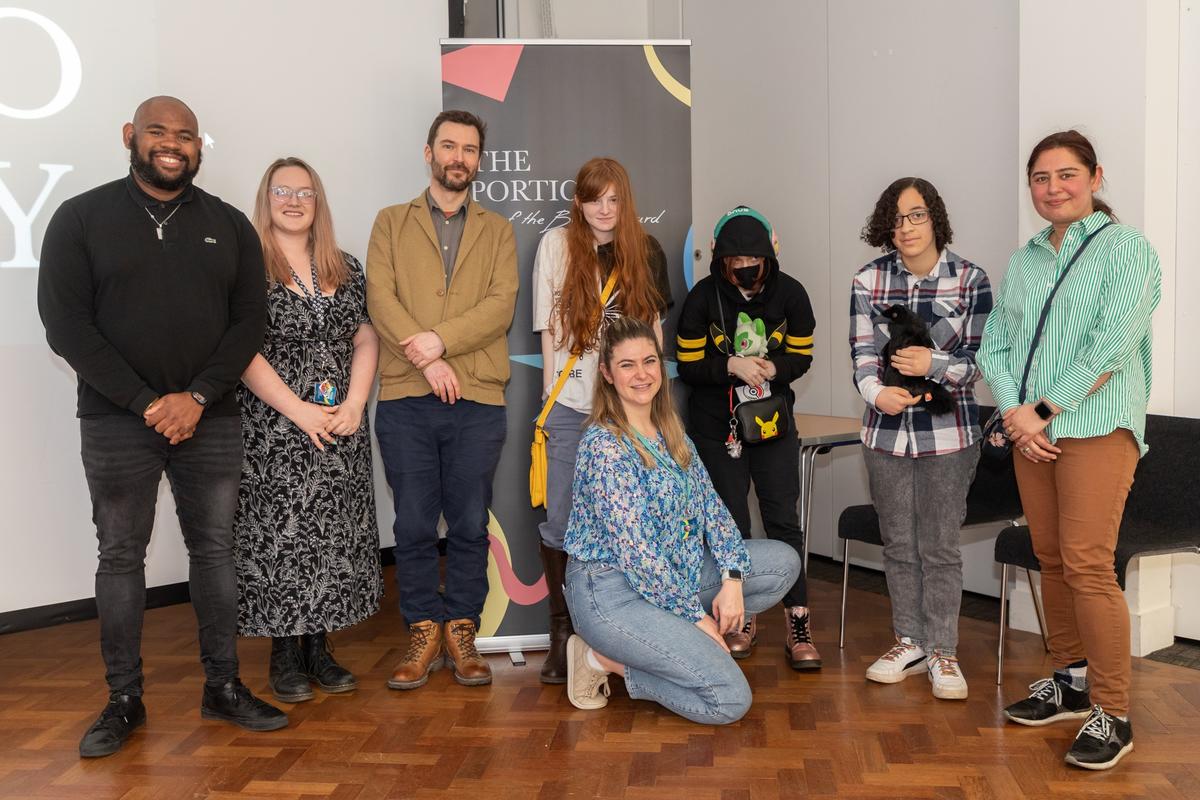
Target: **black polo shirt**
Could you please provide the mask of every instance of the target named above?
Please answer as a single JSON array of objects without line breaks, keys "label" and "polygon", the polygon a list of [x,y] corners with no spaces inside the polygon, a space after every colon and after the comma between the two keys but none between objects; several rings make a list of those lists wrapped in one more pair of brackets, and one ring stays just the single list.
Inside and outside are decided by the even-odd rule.
[{"label": "black polo shirt", "polygon": [[[233,389],[262,343],[266,316],[264,266],[260,239],[243,213],[194,185],[166,204],[146,195],[129,175],[65,201],[52,216],[43,241],[37,300],[50,347],[67,361],[78,375],[78,416],[142,412],[156,395],[195,390],[209,399],[206,415],[231,415],[239,413]],[[157,223],[165,221],[160,238]]]}]

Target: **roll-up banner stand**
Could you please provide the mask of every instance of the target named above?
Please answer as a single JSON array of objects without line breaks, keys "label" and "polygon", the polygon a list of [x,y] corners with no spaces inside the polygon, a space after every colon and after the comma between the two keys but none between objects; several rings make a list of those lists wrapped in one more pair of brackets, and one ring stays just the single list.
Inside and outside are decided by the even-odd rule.
[{"label": "roll-up banner stand", "polygon": [[490,521],[489,592],[480,623],[478,646],[484,653],[544,649],[548,646],[547,590],[540,559],[538,526],[546,512],[530,506],[528,484],[533,421],[541,408],[541,340],[532,330],[532,268],[541,234],[566,224],[577,171],[590,158],[609,155],[624,164],[631,177],[638,213],[647,232],[658,239],[667,256],[674,303],[663,330],[668,353],[673,352],[675,318],[691,283],[690,60],[689,41],[488,40],[442,40],[443,108],[472,111],[488,124],[485,148],[470,198],[513,222],[521,281],[514,320],[508,335],[512,375],[506,394],[508,434],[496,475]]}]

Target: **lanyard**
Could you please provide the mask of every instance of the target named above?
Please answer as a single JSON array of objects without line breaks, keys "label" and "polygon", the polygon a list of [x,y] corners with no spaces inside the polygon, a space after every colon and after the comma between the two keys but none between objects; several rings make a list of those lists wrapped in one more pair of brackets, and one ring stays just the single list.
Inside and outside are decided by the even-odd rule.
[{"label": "lanyard", "polygon": [[310,266],[313,289],[312,293],[303,283],[296,272],[289,264],[289,269],[293,279],[299,288],[302,294],[312,307],[317,323],[317,328],[326,334],[317,340],[323,369],[327,364],[329,359],[326,339],[330,333],[326,324],[326,313],[333,298],[326,298],[322,293],[317,270],[314,259],[310,257]]},{"label": "lanyard", "polygon": [[[641,443],[652,455],[658,464],[666,470],[680,487],[684,494],[682,508],[686,511],[689,507],[693,489],[693,480],[681,466],[668,456],[662,454],[656,445],[652,443],[639,432],[635,431],[635,434]],[[681,522],[683,530],[683,539],[687,539],[691,530],[690,520],[681,514]]]}]

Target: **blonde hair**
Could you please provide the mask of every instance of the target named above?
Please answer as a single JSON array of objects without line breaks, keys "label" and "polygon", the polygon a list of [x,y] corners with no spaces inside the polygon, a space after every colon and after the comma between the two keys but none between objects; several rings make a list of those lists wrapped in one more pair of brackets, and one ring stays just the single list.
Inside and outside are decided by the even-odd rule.
[{"label": "blonde hair", "polygon": [[[671,458],[682,468],[687,469],[691,463],[691,451],[687,443],[683,425],[670,396],[670,388],[663,351],[650,325],[643,321],[632,317],[620,317],[613,320],[604,331],[599,348],[599,362],[612,373],[611,362],[614,349],[623,342],[640,339],[646,340],[653,344],[658,358],[661,380],[660,387],[651,404],[651,421],[662,435]],[[600,375],[596,381],[593,399],[593,410],[587,422],[597,425],[630,442],[647,468],[654,468],[657,463],[652,454],[643,446],[625,414],[624,407],[613,384]]]},{"label": "blonde hair", "polygon": [[349,279],[349,271],[344,257],[337,245],[331,215],[327,205],[325,191],[320,177],[308,163],[298,157],[286,157],[274,160],[264,174],[257,191],[252,222],[260,237],[268,280],[286,285],[292,281],[292,270],[274,238],[271,214],[271,181],[275,172],[284,167],[298,167],[306,171],[316,192],[313,223],[309,231],[309,251],[315,264],[322,291],[334,291]]}]

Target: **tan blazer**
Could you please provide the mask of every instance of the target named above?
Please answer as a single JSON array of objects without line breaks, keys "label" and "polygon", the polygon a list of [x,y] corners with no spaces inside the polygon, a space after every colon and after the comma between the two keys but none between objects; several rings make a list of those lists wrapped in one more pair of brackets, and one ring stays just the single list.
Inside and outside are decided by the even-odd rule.
[{"label": "tan blazer", "polygon": [[441,251],[424,192],[411,202],[384,208],[377,216],[369,242],[366,269],[368,311],[382,344],[379,357],[380,401],[421,396],[433,392],[424,375],[405,358],[400,340],[429,329],[438,334],[447,348],[444,357],[456,373],[464,399],[491,405],[504,405],[504,389],[510,373],[506,333],[512,321],[518,287],[517,258],[513,231],[510,222],[474,202],[469,203],[459,251],[447,286]]}]

